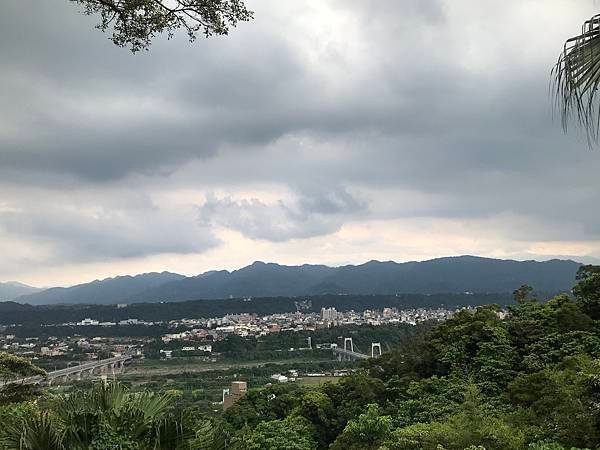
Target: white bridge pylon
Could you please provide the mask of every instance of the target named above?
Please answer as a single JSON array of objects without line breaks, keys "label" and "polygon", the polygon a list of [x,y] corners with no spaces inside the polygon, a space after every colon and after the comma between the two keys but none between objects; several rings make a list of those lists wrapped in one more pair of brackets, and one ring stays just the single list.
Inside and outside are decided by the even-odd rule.
[{"label": "white bridge pylon", "polygon": [[381,345],[382,344],[378,342],[376,343],[372,343],[371,346],[371,358],[375,358],[376,356],[375,352],[376,348],[378,350],[377,357],[381,356],[382,352]]},{"label": "white bridge pylon", "polygon": [[354,350],[353,341],[351,337],[349,338],[344,338],[344,351],[347,351],[354,352]]}]

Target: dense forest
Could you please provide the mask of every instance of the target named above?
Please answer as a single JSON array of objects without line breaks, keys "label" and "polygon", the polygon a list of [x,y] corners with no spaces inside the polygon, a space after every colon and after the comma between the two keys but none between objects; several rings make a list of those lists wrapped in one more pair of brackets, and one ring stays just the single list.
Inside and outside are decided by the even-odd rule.
[{"label": "dense forest", "polygon": [[[597,449],[600,444],[600,267],[585,266],[580,269],[572,296],[560,295],[547,302],[540,302],[526,286],[515,292],[515,304],[505,316],[495,304],[457,313],[453,318],[405,339],[395,348],[380,358],[367,361],[360,370],[338,382],[311,388],[290,384],[252,390],[220,418],[209,418],[179,407],[176,398],[163,394],[133,395],[120,385],[97,386],[68,398],[43,395],[35,402],[27,398],[32,392],[5,398],[0,417],[6,425],[0,432],[4,448],[38,449],[43,448],[211,449],[222,448],[242,450],[277,449],[312,450],[316,449],[459,450],[530,449],[534,450]],[[39,443],[49,441],[55,443],[41,448]]]}]

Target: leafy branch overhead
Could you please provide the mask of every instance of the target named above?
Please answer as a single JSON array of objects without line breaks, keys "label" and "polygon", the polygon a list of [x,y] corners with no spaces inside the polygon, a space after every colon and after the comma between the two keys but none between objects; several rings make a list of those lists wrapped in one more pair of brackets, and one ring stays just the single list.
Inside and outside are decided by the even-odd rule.
[{"label": "leafy branch overhead", "polygon": [[176,30],[182,29],[186,31],[190,41],[194,41],[199,33],[208,37],[214,35],[227,35],[231,26],[235,27],[239,21],[248,21],[253,18],[253,12],[247,9],[242,0],[69,0],[82,6],[84,14],[93,15],[99,15],[100,19],[97,28],[103,31],[112,30],[111,40],[120,47],[129,47],[133,53],[149,48],[154,37],[159,34],[166,33],[170,39]]},{"label": "leafy branch overhead", "polygon": [[46,372],[34,365],[27,359],[3,352],[0,352],[0,381],[8,381],[23,377],[36,376],[45,376]]},{"label": "leafy branch overhead", "polygon": [[589,143],[598,142],[600,125],[600,106],[597,101],[598,88],[600,83],[600,14],[594,16],[584,23],[580,34],[567,40],[564,49],[552,71],[552,80],[555,99],[555,105],[560,111],[563,128],[567,130],[569,122],[573,120],[586,131]]}]

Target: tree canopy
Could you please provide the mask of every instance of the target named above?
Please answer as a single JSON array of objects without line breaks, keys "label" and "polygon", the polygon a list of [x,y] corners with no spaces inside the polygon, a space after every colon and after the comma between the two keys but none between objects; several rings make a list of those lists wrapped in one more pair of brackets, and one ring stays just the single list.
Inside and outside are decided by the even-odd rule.
[{"label": "tree canopy", "polygon": [[0,387],[0,406],[11,403],[21,402],[35,397],[39,394],[39,390],[35,385],[23,384],[20,381],[24,378],[35,376],[45,377],[46,372],[33,364],[28,359],[0,351],[0,381],[2,384]]},{"label": "tree canopy", "polygon": [[[297,418],[307,421],[317,449],[464,450],[518,450],[522,449],[553,450],[600,447],[600,389],[597,381],[600,377],[600,315],[596,315],[600,302],[599,267],[581,266],[573,296],[562,294],[544,303],[531,296],[531,289],[525,286],[515,292],[518,302],[506,312],[493,305],[461,311],[452,318],[407,340],[380,358],[367,361],[362,370],[335,383],[329,383],[319,388],[301,388],[297,386],[277,386],[251,392],[226,412],[224,419],[236,429],[245,429],[244,436],[251,436],[264,428],[275,429],[284,421]],[[252,448],[239,443],[238,449]]]},{"label": "tree canopy", "polygon": [[253,18],[253,12],[247,9],[242,0],[69,0],[80,5],[84,13],[90,15],[98,15],[100,19],[97,28],[103,31],[112,31],[111,39],[117,46],[130,48],[132,52],[148,49],[156,35],[166,33],[169,38],[173,36],[175,31],[181,29],[185,31],[192,42],[200,35],[208,37],[215,35],[227,35],[231,27],[235,27],[239,21],[247,21]]},{"label": "tree canopy", "polygon": [[46,373],[46,372],[34,365],[27,359],[3,352],[0,352],[0,381],[7,382],[20,378],[38,375],[43,377]]}]

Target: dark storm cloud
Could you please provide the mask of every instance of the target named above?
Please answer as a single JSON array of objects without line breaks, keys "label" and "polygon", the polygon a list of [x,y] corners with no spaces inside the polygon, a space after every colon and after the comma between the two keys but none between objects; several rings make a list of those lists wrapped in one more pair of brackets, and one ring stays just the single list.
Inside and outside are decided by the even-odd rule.
[{"label": "dark storm cloud", "polygon": [[49,253],[47,258],[49,263],[102,261],[118,258],[133,258],[162,253],[177,253],[182,254],[203,252],[219,243],[207,230],[180,221],[175,217],[160,211],[130,210],[115,210],[107,211],[100,208],[92,211],[70,210],[62,208],[47,207],[37,211],[0,212],[0,231],[49,247]]},{"label": "dark storm cloud", "polygon": [[[389,132],[415,132],[422,116],[432,114],[428,107],[414,108],[422,103],[422,94],[452,89],[445,78],[436,80],[435,88],[418,74],[417,80],[397,79],[396,71],[383,68],[377,57],[364,63],[373,66],[373,74],[361,79],[346,78],[339,81],[344,90],[334,95],[328,94],[329,86],[303,58],[299,50],[257,20],[252,28],[245,25],[228,39],[202,42],[201,51],[182,42],[156,44],[151,54],[134,56],[113,48],[104,35],[92,29],[93,19],[77,15],[75,6],[67,2],[55,4],[26,2],[10,5],[0,24],[4,38],[0,44],[6,69],[2,76],[2,97],[8,99],[12,110],[4,110],[3,119],[17,130],[7,136],[0,136],[0,165],[5,173],[23,170],[65,173],[92,180],[108,180],[123,177],[132,172],[148,173],[194,158],[212,156],[224,145],[251,146],[264,144],[287,134],[306,130],[317,133],[342,133],[373,129]],[[111,111],[122,97],[129,102],[132,108],[122,120],[118,112],[102,114],[101,109]],[[404,18],[421,18],[422,10],[414,6],[402,10]],[[37,28],[31,21],[35,13],[48,18]],[[80,102],[92,103],[82,118],[77,106]],[[173,110],[175,117],[164,117],[161,110]],[[421,63],[419,71],[430,73],[429,68]],[[429,64],[446,64],[435,60]]]}]

